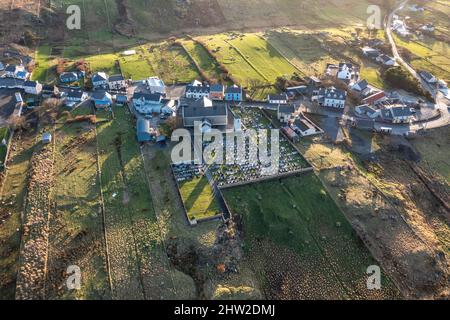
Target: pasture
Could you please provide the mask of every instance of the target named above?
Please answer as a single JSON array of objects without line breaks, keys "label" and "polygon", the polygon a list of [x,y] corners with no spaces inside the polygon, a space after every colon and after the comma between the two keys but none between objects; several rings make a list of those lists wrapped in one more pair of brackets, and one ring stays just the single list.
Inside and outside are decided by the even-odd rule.
[{"label": "pasture", "polygon": [[399,297],[397,290],[388,278],[383,277],[383,290],[375,292],[366,289],[366,268],[376,263],[367,249],[357,235],[316,176],[311,173],[274,182],[268,182],[225,190],[225,197],[232,210],[242,218],[247,255],[264,286],[268,299],[383,299]]}]

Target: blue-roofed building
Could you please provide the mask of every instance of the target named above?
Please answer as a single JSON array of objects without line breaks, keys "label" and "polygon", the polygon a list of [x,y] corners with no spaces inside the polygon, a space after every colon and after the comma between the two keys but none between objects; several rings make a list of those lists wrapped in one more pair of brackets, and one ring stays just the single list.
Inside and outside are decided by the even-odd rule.
[{"label": "blue-roofed building", "polygon": [[128,101],[128,96],[126,95],[116,95],[116,100],[115,98],[116,105],[121,106],[123,106],[127,104],[129,100]]},{"label": "blue-roofed building", "polygon": [[94,74],[91,79],[92,81],[93,87],[96,89],[103,88],[101,89],[106,89],[108,85],[108,75],[104,72],[98,72]]},{"label": "blue-roofed building", "polygon": [[140,118],[137,122],[137,138],[138,142],[147,142],[151,141],[152,137],[150,126],[150,122],[146,119]]},{"label": "blue-roofed building", "polygon": [[75,82],[79,80],[79,77],[77,73],[75,72],[65,72],[61,74],[59,78],[61,83],[70,83]]},{"label": "blue-roofed building", "polygon": [[106,108],[111,107],[112,103],[112,96],[108,92],[102,91],[97,91],[92,94],[91,99],[94,103],[95,107],[98,109],[102,108]]},{"label": "blue-roofed building", "polygon": [[225,100],[228,101],[239,102],[243,101],[243,92],[242,88],[235,85],[233,86],[227,87],[227,89],[225,91]]}]

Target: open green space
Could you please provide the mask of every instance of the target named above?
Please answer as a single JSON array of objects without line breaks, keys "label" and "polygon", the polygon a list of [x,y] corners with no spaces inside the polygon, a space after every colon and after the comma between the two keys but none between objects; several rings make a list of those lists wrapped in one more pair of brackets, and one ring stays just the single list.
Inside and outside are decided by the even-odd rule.
[{"label": "open green space", "polygon": [[[49,254],[48,259],[49,278],[46,298],[51,299],[111,299],[106,262],[105,240],[103,229],[103,217],[101,209],[100,184],[97,172],[96,141],[95,126],[81,121],[80,123],[64,124],[59,125],[56,134],[55,163],[56,185],[54,189],[54,195],[56,206],[56,212],[50,218]],[[79,266],[82,271],[83,278],[81,290],[59,290],[57,284],[64,280],[61,276],[70,263]],[[71,256],[68,262],[67,256]]]},{"label": "open green space", "polygon": [[220,209],[214,196],[212,188],[208,180],[204,175],[203,177],[191,179],[190,181],[182,182],[180,186],[180,192],[190,220],[208,218],[220,214]]},{"label": "open green space", "polygon": [[[267,182],[225,190],[225,197],[234,212],[242,217],[247,253],[264,283],[270,298],[325,299],[340,299],[393,298],[398,297],[398,291],[387,278],[383,277],[383,289],[376,293],[366,289],[366,268],[376,263],[366,248],[316,176],[311,173],[274,182]],[[276,279],[282,279],[284,286],[275,286]]]}]

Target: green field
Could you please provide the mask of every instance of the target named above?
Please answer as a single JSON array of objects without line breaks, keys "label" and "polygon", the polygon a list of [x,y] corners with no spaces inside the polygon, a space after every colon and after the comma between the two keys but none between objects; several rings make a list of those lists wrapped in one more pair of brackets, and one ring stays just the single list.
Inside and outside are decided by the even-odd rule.
[{"label": "green field", "polygon": [[190,220],[208,218],[220,214],[220,208],[214,196],[213,191],[206,177],[202,176],[201,178],[195,178],[190,181],[180,183],[180,190],[181,196],[187,211],[188,216]]},{"label": "green field", "polygon": [[413,39],[411,40],[406,40],[394,35],[395,40],[398,46],[406,48],[415,56],[411,63],[414,68],[418,70],[426,70],[432,73],[439,78],[449,81],[450,79],[450,45],[427,37],[421,41]]},{"label": "green field", "polygon": [[51,69],[56,66],[57,62],[55,58],[51,56],[52,50],[51,46],[44,45],[39,47],[36,53],[36,67],[32,74],[32,80],[36,80],[42,83],[50,82],[48,81],[52,80],[50,74]]},{"label": "green field", "polygon": [[190,40],[183,40],[182,43],[184,47],[190,56],[197,64],[202,71],[212,80],[217,81],[221,79],[221,72],[217,62],[208,52],[204,47],[194,41]]},{"label": "green field", "polygon": [[[111,297],[106,266],[106,259],[101,207],[100,188],[99,178],[97,172],[96,139],[95,127],[86,123],[61,124],[56,132],[55,168],[56,172],[56,183],[54,194],[56,205],[56,213],[50,217],[50,229],[48,262],[49,276],[46,298],[51,299],[110,299]],[[72,291],[59,289],[57,284],[65,279],[60,278],[69,263],[79,266],[82,270],[83,280],[81,290]]]},{"label": "green field", "polygon": [[[383,278],[383,290],[376,292],[366,290],[366,268],[376,263],[366,248],[315,175],[311,173],[275,182],[269,182],[225,190],[225,197],[234,212],[242,217],[247,254],[267,292],[268,298],[279,299],[346,299],[399,298],[398,291],[387,278]],[[281,281],[283,285],[275,285]]]}]

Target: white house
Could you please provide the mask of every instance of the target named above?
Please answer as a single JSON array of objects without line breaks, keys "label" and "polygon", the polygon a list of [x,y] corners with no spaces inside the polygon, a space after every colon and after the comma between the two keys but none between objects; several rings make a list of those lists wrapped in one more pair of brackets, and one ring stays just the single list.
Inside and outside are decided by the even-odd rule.
[{"label": "white house", "polygon": [[340,62],[339,67],[337,74],[337,78],[341,80],[349,82],[350,81],[354,78],[355,74],[354,68],[352,64],[350,63],[341,63]]},{"label": "white house", "polygon": [[23,85],[23,88],[26,93],[30,94],[37,95],[41,94],[43,87],[44,86],[37,81],[25,81]]},{"label": "white house", "polygon": [[186,89],[185,94],[186,98],[193,99],[209,98],[210,94],[210,86],[208,85],[204,85],[199,81],[196,80],[191,84],[187,86],[186,85]]},{"label": "white house", "polygon": [[146,80],[147,87],[150,91],[152,93],[158,94],[165,95],[166,91],[166,88],[164,82],[157,77],[151,77]]},{"label": "white house", "polygon": [[77,90],[73,89],[75,90],[71,90],[66,94],[65,95],[66,97],[65,102],[66,106],[71,107],[75,106],[75,105],[80,103],[88,99],[88,95],[87,93],[80,90]]},{"label": "white house", "polygon": [[268,95],[268,100],[270,104],[287,104],[288,100],[288,98],[286,94],[280,94],[276,95]]},{"label": "white house", "polygon": [[383,64],[387,66],[394,66],[396,63],[395,59],[385,54],[382,54],[376,58],[376,61]]},{"label": "white house", "polygon": [[135,108],[139,113],[144,114],[161,113],[162,104],[161,103],[162,99],[162,95],[158,93],[150,93],[152,94],[138,92],[133,94],[133,104]]},{"label": "white house", "polygon": [[288,122],[296,111],[294,105],[280,104],[277,109],[277,117],[279,121],[284,122]]},{"label": "white house", "polygon": [[128,86],[128,84],[126,80],[122,75],[113,75],[109,77],[108,82],[108,83],[110,90],[120,91],[126,89]]},{"label": "white house", "polygon": [[324,90],[323,94],[319,94],[319,97],[323,95],[323,99],[319,99],[319,104],[320,104],[325,107],[329,107],[343,109],[345,106],[346,101],[347,93],[346,91],[334,88],[335,87],[329,87],[331,88],[322,89]]}]

